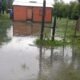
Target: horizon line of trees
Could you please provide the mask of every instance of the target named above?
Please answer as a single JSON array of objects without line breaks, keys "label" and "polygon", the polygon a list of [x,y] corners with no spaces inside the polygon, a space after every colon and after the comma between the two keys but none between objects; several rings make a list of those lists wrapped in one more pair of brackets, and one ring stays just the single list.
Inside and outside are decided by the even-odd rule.
[{"label": "horizon line of trees", "polygon": [[57,14],[55,15],[59,18],[67,18],[68,17],[70,19],[74,19],[75,20],[79,19],[80,13],[80,5],[78,1],[71,1],[70,4],[66,4],[61,0],[59,1],[57,0],[54,5],[53,10],[53,15]]}]

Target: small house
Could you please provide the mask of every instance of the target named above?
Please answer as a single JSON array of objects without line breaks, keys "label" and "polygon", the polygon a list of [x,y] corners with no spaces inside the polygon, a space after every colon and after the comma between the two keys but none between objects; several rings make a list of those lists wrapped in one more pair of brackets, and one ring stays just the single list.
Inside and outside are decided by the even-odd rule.
[{"label": "small house", "polygon": [[[42,20],[42,14],[43,4],[43,0],[42,1],[38,0],[31,0],[33,1],[29,0],[14,0],[13,5],[13,20],[16,21],[28,21],[29,20],[35,22],[41,22]],[[52,6],[53,8],[52,3],[47,3],[46,1],[46,8],[45,12],[46,10],[45,15],[45,22],[51,22],[52,20]]]}]

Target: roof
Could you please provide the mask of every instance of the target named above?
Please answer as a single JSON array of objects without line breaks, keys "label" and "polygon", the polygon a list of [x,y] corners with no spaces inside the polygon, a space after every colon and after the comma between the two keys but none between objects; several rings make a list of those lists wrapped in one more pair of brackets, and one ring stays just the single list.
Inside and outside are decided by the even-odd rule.
[{"label": "roof", "polygon": [[[43,0],[14,0],[13,5],[26,6],[39,7],[43,7]],[[46,7],[53,7],[52,3],[51,2],[47,2],[46,0]]]}]

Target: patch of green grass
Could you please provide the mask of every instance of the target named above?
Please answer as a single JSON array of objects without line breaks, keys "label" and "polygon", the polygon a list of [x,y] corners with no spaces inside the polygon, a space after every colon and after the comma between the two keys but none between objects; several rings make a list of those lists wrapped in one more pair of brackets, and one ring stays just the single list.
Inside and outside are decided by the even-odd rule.
[{"label": "patch of green grass", "polygon": [[0,17],[0,44],[1,46],[3,42],[7,42],[10,41],[10,38],[8,38],[7,33],[7,29],[11,27],[11,22],[9,18],[9,15],[7,14],[1,14]]},{"label": "patch of green grass", "polygon": [[74,35],[74,34],[76,23],[76,21],[74,20],[69,20],[68,18],[68,23],[66,18],[65,18],[60,19],[62,20],[58,19],[57,18],[56,30],[56,34],[60,36],[64,36],[64,33],[67,25],[67,28],[66,37],[69,36],[67,37],[72,36]]},{"label": "patch of green grass", "polygon": [[4,14],[0,14],[0,32],[2,28],[3,30],[11,26],[8,25],[11,25],[11,21],[9,17],[9,14],[5,13]]},{"label": "patch of green grass", "polygon": [[[66,42],[64,44],[63,40],[61,41],[55,41],[57,40],[53,41],[49,40],[51,37],[51,30],[52,29],[48,28],[45,27],[44,35],[46,36],[43,38],[48,40],[41,40],[43,41],[39,40],[36,40],[36,44],[40,45],[51,46],[49,45],[53,46],[57,46],[66,45],[72,43],[72,41],[74,34],[75,30],[76,22],[75,20],[65,19],[67,18],[63,18],[61,19],[57,19],[56,27],[55,36],[56,38],[56,36],[64,39],[65,30],[66,32],[65,38]],[[77,35],[80,35],[80,32],[77,31]],[[79,45],[78,43],[79,46],[80,44],[78,41]],[[67,30],[66,28],[67,25]],[[66,41],[71,41],[69,42]]]},{"label": "patch of green grass", "polygon": [[34,42],[39,46],[50,47],[57,47],[65,45],[68,45],[72,42],[69,42],[65,41],[65,42],[61,40],[60,41],[56,40],[52,41],[53,40],[42,40],[38,39]]},{"label": "patch of green grass", "polygon": [[10,20],[9,15],[10,14],[3,13],[5,14],[0,14],[0,22],[3,21],[9,21]]}]

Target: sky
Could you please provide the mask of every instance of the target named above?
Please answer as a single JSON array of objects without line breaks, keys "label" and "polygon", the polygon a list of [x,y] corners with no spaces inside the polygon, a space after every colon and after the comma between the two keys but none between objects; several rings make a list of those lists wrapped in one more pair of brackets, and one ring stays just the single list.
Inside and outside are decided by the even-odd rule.
[{"label": "sky", "polygon": [[[75,0],[62,0],[66,3],[70,3],[70,1],[77,1]],[[45,0],[48,2],[53,3],[55,1],[53,0]],[[37,0],[41,2],[42,1],[44,0]]]},{"label": "sky", "polygon": [[[76,1],[74,0],[62,0],[66,3],[69,3],[71,1]],[[54,0],[45,0],[49,2],[54,2]]]},{"label": "sky", "polygon": [[74,0],[62,0],[66,3],[69,3],[71,1],[76,1]]},{"label": "sky", "polygon": [[[43,2],[43,0],[15,0],[18,1],[34,1]],[[47,3],[52,3],[53,5],[54,1],[55,0],[46,0]],[[69,3],[71,1],[76,1],[74,0],[62,0],[66,3]]]}]

